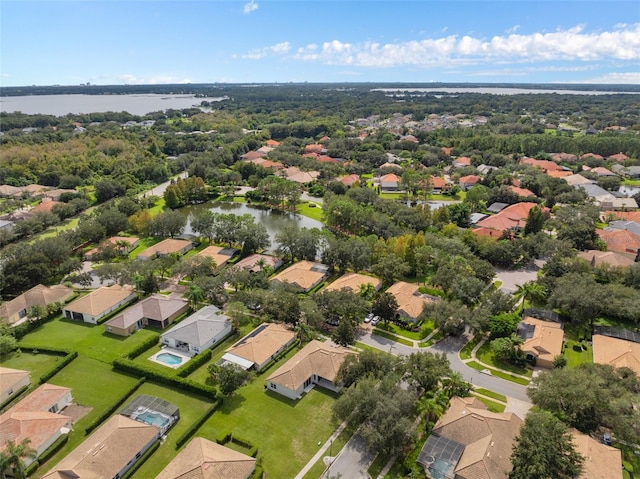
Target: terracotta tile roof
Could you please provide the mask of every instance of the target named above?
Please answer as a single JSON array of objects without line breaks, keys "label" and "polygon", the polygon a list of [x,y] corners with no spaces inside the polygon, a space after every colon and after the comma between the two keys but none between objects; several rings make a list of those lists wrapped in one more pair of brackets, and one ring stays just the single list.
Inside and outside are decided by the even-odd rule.
[{"label": "terracotta tile roof", "polygon": [[323,265],[309,261],[300,261],[293,264],[275,276],[271,281],[278,281],[282,283],[288,283],[296,285],[306,291],[312,288],[320,282],[326,275],[326,267]]},{"label": "terracotta tile roof", "polygon": [[474,185],[481,181],[481,177],[477,175],[470,175],[459,178],[459,183],[462,184],[470,185]]},{"label": "terracotta tile roof", "polygon": [[122,329],[126,329],[132,326],[139,321],[145,318],[157,321],[164,321],[177,313],[184,312],[188,309],[188,301],[178,297],[155,294],[140,301],[105,323],[105,325]]},{"label": "terracotta tile roof", "polygon": [[[90,250],[85,253],[85,257],[89,258],[91,257],[102,249],[108,246],[115,246],[119,248],[121,247],[117,243],[127,243],[128,248],[132,248],[136,244],[139,242],[139,238],[133,237],[113,236],[104,241],[97,247]],[[121,248],[121,253],[125,254],[128,251],[124,248]]]},{"label": "terracotta tile roof", "polygon": [[556,153],[551,156],[554,161],[561,162],[563,161],[568,162],[574,162],[578,159],[577,155],[562,152],[560,153]]},{"label": "terracotta tile roof", "polygon": [[554,358],[562,353],[562,349],[564,334],[560,324],[528,317],[526,317],[522,323],[534,326],[533,337],[525,339],[520,348],[525,352],[531,352],[538,358],[538,365],[547,366],[551,364]]},{"label": "terracotta tile roof", "polygon": [[616,218],[621,220],[632,221],[640,223],[640,211],[625,211],[627,212],[619,211],[606,211],[604,216],[608,217],[612,216]]},{"label": "terracotta tile roof", "polygon": [[419,296],[419,285],[400,281],[391,286],[386,290],[395,297],[399,307],[398,310],[414,320],[422,313],[423,307],[431,300]]},{"label": "terracotta tile roof", "polygon": [[256,272],[260,271],[261,267],[257,264],[261,261],[259,260],[264,260],[264,265],[276,269],[283,264],[281,259],[277,257],[269,255],[263,254],[252,254],[235,263],[234,267],[241,268],[249,271]]},{"label": "terracotta tile roof", "polygon": [[625,253],[631,253],[635,254],[640,248],[640,236],[625,230],[608,230],[597,230],[596,232],[600,239],[604,241],[607,245],[607,250]]},{"label": "terracotta tile roof", "polygon": [[611,160],[619,162],[623,162],[629,159],[630,158],[626,155],[622,153],[617,153],[619,154],[615,154],[608,157],[609,160]]},{"label": "terracotta tile roof", "polygon": [[259,326],[253,331],[226,350],[226,352],[247,360],[259,365],[266,361],[288,343],[295,339],[296,333],[279,324],[273,323],[267,323]]},{"label": "terracotta tile roof", "polygon": [[31,209],[30,212],[34,213],[41,212],[52,212],[53,208],[57,205],[60,205],[64,203],[57,201],[50,200],[48,201],[43,201],[39,204]]},{"label": "terracotta tile roof", "polygon": [[44,478],[68,479],[73,477],[85,479],[95,479],[112,478],[132,460],[136,454],[159,435],[159,429],[153,426],[142,423],[121,415],[115,415],[93,433],[57,464],[55,468],[44,476]]},{"label": "terracotta tile roof", "polygon": [[549,170],[545,172],[548,176],[555,178],[562,178],[573,175],[573,171],[563,171]]},{"label": "terracotta tile roof", "polygon": [[283,170],[287,178],[291,181],[303,184],[311,182],[315,180],[320,174],[318,171],[303,171],[296,167],[290,167]]},{"label": "terracotta tile roof", "polygon": [[609,364],[615,367],[626,367],[633,370],[640,376],[640,343],[625,340],[602,335],[594,335],[592,339],[593,341],[593,359],[595,363],[605,364]]},{"label": "terracotta tile roof", "polygon": [[37,450],[39,450],[53,439],[57,438],[61,434],[60,430],[64,427],[70,428],[72,424],[72,419],[67,416],[46,411],[29,411],[23,412],[10,410],[0,416],[0,452],[5,450],[7,441],[12,440],[17,443],[25,439],[30,439],[30,446]]},{"label": "terracotta tile roof", "polygon": [[471,164],[471,159],[468,157],[463,156],[456,159],[453,162],[454,165],[466,166],[470,166]]},{"label": "terracotta tile roof", "polygon": [[249,151],[240,157],[244,160],[248,160],[248,161],[257,159],[262,158],[264,157],[264,153],[257,151]]},{"label": "terracotta tile roof", "polygon": [[499,231],[495,229],[484,227],[480,227],[472,229],[472,231],[475,235],[483,237],[491,237],[497,239],[501,238],[502,234],[502,231]]},{"label": "terracotta tile roof", "polygon": [[271,139],[270,139],[266,141],[266,145],[268,146],[275,147],[280,146],[281,143],[278,141]]},{"label": "terracotta tile roof", "polygon": [[213,245],[211,245],[199,252],[197,256],[209,257],[213,259],[215,263],[218,268],[224,265],[239,251],[232,248],[225,248]]},{"label": "terracotta tile roof", "polygon": [[392,173],[384,175],[380,179],[380,183],[381,185],[385,183],[389,184],[393,184],[397,185],[401,180],[401,178],[396,175]]},{"label": "terracotta tile roof", "polygon": [[273,161],[263,158],[257,158],[259,159],[250,160],[246,161],[248,162],[261,167],[266,168],[281,169],[285,167],[282,163]]},{"label": "terracotta tile roof", "polygon": [[78,299],[68,305],[63,309],[70,311],[94,316],[116,305],[135,293],[132,287],[126,286],[113,285],[108,287],[101,287]]},{"label": "terracotta tile roof", "polygon": [[203,438],[196,437],[168,464],[155,479],[245,479],[251,476],[256,464],[256,459]]},{"label": "terracotta tile roof", "polygon": [[316,160],[322,163],[340,163],[340,160],[336,159],[326,155],[319,155]]},{"label": "terracotta tile roof", "polygon": [[[0,366],[0,391],[4,392],[10,389],[15,389],[13,386],[21,382],[26,378],[30,378],[30,372],[16,369],[8,368]],[[16,389],[14,392],[18,390]]]},{"label": "terracotta tile roof", "polygon": [[306,153],[310,153],[314,152],[316,153],[320,153],[324,150],[324,146],[320,144],[309,144],[304,147],[304,152]]},{"label": "terracotta tile roof", "polygon": [[619,176],[610,170],[604,167],[596,167],[589,170],[594,173],[595,173],[599,176]]},{"label": "terracotta tile roof", "polygon": [[193,244],[189,241],[185,240],[174,239],[170,238],[171,239],[166,239],[146,249],[137,255],[140,257],[145,258],[152,257],[159,254],[162,255],[166,255],[180,251],[184,248]]},{"label": "terracotta tile roof", "polygon": [[338,371],[341,365],[347,356],[356,353],[349,349],[338,346],[331,346],[325,343],[319,341],[313,340],[297,353],[288,361],[274,372],[267,380],[283,386],[290,390],[294,391],[301,387],[312,375],[316,375],[329,381],[334,382]]},{"label": "terracotta tile roof", "polygon": [[586,153],[580,156],[580,159],[584,159],[591,158],[599,160],[603,160],[604,158],[603,156],[593,153]]},{"label": "terracotta tile roof", "polygon": [[444,178],[435,176],[431,176],[431,184],[433,188],[440,189],[444,188],[449,184]]},{"label": "terracotta tile roof", "polygon": [[352,185],[356,182],[360,181],[360,177],[356,174],[340,177],[336,180],[343,184],[347,186],[351,186]]},{"label": "terracotta tile roof", "polygon": [[515,186],[511,185],[509,188],[512,192],[516,193],[518,196],[526,198],[529,197],[536,197],[535,193],[534,193],[528,189]]},{"label": "terracotta tile roof", "polygon": [[522,202],[508,206],[496,214],[488,217],[478,222],[476,226],[494,229],[498,231],[502,231],[524,226],[530,210],[538,204],[530,202]]},{"label": "terracotta tile roof", "polygon": [[604,264],[615,267],[622,266],[629,266],[633,264],[635,259],[633,255],[611,251],[607,252],[596,250],[587,250],[589,251],[578,252],[577,256],[589,262],[593,267],[602,265]]},{"label": "terracotta tile roof", "polygon": [[71,288],[61,285],[46,286],[39,284],[15,298],[0,305],[0,318],[10,318],[23,310],[29,310],[33,305],[46,306],[58,302],[63,302],[72,296],[74,292]]},{"label": "terracotta tile roof", "polygon": [[530,166],[541,169],[545,171],[561,171],[564,169],[559,165],[553,161],[545,160],[539,160],[532,158],[524,158],[520,160],[520,164],[522,164]]},{"label": "terracotta tile roof", "polygon": [[572,186],[588,184],[594,184],[595,182],[579,174],[571,174],[564,177],[565,182]]},{"label": "terracotta tile roof", "polygon": [[71,390],[70,388],[44,383],[10,409],[10,411],[15,412],[42,411],[47,411],[54,405],[70,394]]},{"label": "terracotta tile roof", "polygon": [[441,149],[445,154],[450,156],[453,149],[454,148],[445,147],[441,147]]},{"label": "terracotta tile roof", "polygon": [[574,428],[570,430],[575,450],[584,457],[583,470],[577,479],[622,479],[622,458],[620,450],[603,444],[589,436],[580,432]]},{"label": "terracotta tile roof", "polygon": [[358,293],[361,285],[372,284],[378,291],[383,283],[380,279],[374,277],[356,273],[345,273],[325,288],[326,291],[331,291],[343,289],[347,289],[355,293]]},{"label": "terracotta tile roof", "polygon": [[387,162],[383,164],[378,168],[389,168],[402,169],[402,166],[396,163]]}]

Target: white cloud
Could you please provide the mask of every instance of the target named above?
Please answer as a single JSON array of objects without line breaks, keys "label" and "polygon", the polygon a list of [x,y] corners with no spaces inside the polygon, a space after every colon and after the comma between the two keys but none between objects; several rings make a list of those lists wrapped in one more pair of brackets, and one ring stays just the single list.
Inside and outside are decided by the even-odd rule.
[{"label": "white cloud", "polygon": [[290,42],[282,42],[277,44],[270,46],[254,50],[244,55],[241,55],[239,58],[256,60],[261,59],[268,56],[275,55],[282,55],[286,54],[290,51],[291,47]]},{"label": "white cloud", "polygon": [[584,83],[616,84],[640,84],[640,72],[612,72],[602,76],[590,79],[583,82]]},{"label": "white cloud", "polygon": [[249,1],[251,2],[245,4],[243,10],[244,14],[249,14],[258,9],[259,5],[253,0]]},{"label": "white cloud", "polygon": [[[324,42],[320,48],[314,45],[310,45],[297,49],[292,58],[305,61],[318,61],[326,64],[368,67],[391,67],[407,65],[418,66],[449,66],[453,64],[480,64],[487,61],[503,63],[551,61],[640,60],[640,24],[630,25],[619,25],[612,31],[586,33],[584,25],[543,33],[520,34],[512,33],[487,39],[467,35],[460,37],[456,35],[443,36],[438,38],[381,44],[376,42],[346,43],[336,40]],[[253,52],[248,58],[262,58],[262,56],[255,56],[255,52],[267,52],[270,47]]]},{"label": "white cloud", "polygon": [[505,33],[510,34],[514,34],[522,27],[519,25],[514,25],[514,26],[506,30]]},{"label": "white cloud", "polygon": [[6,78],[10,77],[10,74],[8,73],[2,73],[1,72],[0,77]]},{"label": "white cloud", "polygon": [[181,84],[192,83],[191,79],[175,77],[170,75],[157,75],[145,77],[142,77],[131,74],[121,74],[116,77],[117,81],[127,84]]}]

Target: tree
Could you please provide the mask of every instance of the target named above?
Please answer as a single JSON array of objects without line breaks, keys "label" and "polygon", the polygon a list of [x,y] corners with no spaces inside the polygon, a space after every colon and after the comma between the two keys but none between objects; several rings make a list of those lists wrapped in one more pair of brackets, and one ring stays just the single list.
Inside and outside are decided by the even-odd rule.
[{"label": "tree", "polygon": [[18,348],[18,343],[15,337],[11,335],[7,334],[0,334],[0,357],[5,355],[13,351]]},{"label": "tree", "polygon": [[31,447],[29,438],[25,438],[19,444],[12,440],[8,440],[5,445],[5,449],[0,454],[0,477],[4,479],[8,476],[18,479],[26,479],[26,465],[24,459],[35,459],[37,456],[37,450]]},{"label": "tree", "polygon": [[348,387],[361,380],[368,377],[379,379],[393,372],[399,366],[400,360],[398,357],[376,350],[362,350],[359,355],[348,355],[343,362],[340,367],[337,374],[337,381]]},{"label": "tree", "polygon": [[395,297],[391,293],[383,292],[374,300],[371,310],[374,315],[378,316],[386,323],[395,319],[399,306]]},{"label": "tree", "polygon": [[572,322],[578,325],[593,327],[593,322],[603,311],[603,309],[607,303],[607,296],[603,287],[597,283],[591,274],[570,273],[563,276],[556,281],[554,290],[549,298],[549,305],[553,308],[557,308],[570,317]]},{"label": "tree", "polygon": [[184,294],[185,299],[187,300],[191,309],[195,311],[200,304],[204,301],[204,293],[202,289],[196,284],[192,283]]},{"label": "tree", "polygon": [[564,354],[560,354],[556,356],[555,356],[553,360],[553,368],[556,369],[563,368],[567,366],[567,359],[565,355]]},{"label": "tree", "polygon": [[507,337],[500,337],[491,341],[490,346],[496,357],[498,359],[505,362],[515,362],[520,360],[522,353],[518,346],[522,343],[522,339],[514,334]]},{"label": "tree", "polygon": [[468,396],[472,388],[471,384],[465,380],[461,373],[454,371],[447,376],[441,379],[443,389],[448,396],[449,397],[457,396],[460,397],[464,397]]},{"label": "tree", "polygon": [[47,316],[47,308],[41,305],[34,305],[29,308],[29,309],[27,313],[27,317],[31,320],[37,321],[38,320],[43,318]]},{"label": "tree", "polygon": [[224,396],[231,396],[236,390],[247,382],[251,377],[251,373],[237,365],[228,363],[223,365],[211,364],[207,367],[213,382],[217,384],[220,391]]},{"label": "tree", "polygon": [[417,320],[432,319],[436,326],[446,335],[455,335],[463,331],[465,326],[469,321],[470,314],[467,307],[457,300],[451,301],[444,300],[440,301],[436,301],[425,304],[423,311]]},{"label": "tree", "polygon": [[517,326],[520,321],[520,317],[515,313],[502,313],[491,318],[489,322],[489,329],[491,333],[491,337],[495,339],[496,338],[508,337],[515,333]]},{"label": "tree", "polygon": [[527,416],[518,436],[511,457],[512,469],[509,475],[509,479],[572,479],[580,475],[584,458],[576,451],[572,441],[572,437],[566,426],[551,414],[544,411],[530,411]]},{"label": "tree", "polygon": [[539,206],[535,206],[529,211],[524,230],[524,235],[534,234],[542,230],[544,226],[546,219],[545,215],[542,210]]},{"label": "tree", "polygon": [[373,273],[380,277],[385,285],[391,285],[398,279],[407,274],[411,269],[408,263],[403,260],[393,253],[387,254],[389,255],[384,256],[371,268]]},{"label": "tree", "polygon": [[518,285],[515,294],[514,292],[514,297],[518,300],[522,299],[522,308],[524,308],[524,304],[527,300],[535,304],[544,304],[546,297],[546,291],[543,285],[535,281],[529,281],[521,285]]},{"label": "tree", "polygon": [[355,329],[353,324],[348,320],[344,319],[340,321],[336,329],[333,331],[332,336],[333,341],[338,344],[345,347],[351,345],[355,343]]},{"label": "tree", "polygon": [[186,226],[187,220],[186,216],[179,211],[172,210],[168,210],[153,218],[150,223],[149,226],[150,233],[155,236],[171,237],[172,238],[181,234]]},{"label": "tree", "polygon": [[434,391],[442,379],[446,377],[451,377],[452,373],[448,359],[444,353],[433,353],[426,351],[421,351],[417,353],[413,353],[406,358],[405,366],[408,382],[416,388],[424,392]]}]

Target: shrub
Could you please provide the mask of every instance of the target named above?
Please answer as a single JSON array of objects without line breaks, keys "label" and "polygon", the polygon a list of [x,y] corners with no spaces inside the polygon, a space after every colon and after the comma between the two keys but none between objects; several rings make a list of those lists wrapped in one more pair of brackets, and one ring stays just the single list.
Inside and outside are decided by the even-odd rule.
[{"label": "shrub", "polygon": [[154,346],[158,344],[159,339],[158,336],[154,336],[148,338],[142,343],[135,348],[127,354],[127,358],[133,360],[141,354],[149,349]]},{"label": "shrub", "polygon": [[582,352],[582,346],[579,344],[574,344],[572,347],[573,350],[577,352]]},{"label": "shrub", "polygon": [[185,364],[176,370],[177,375],[181,377],[185,377],[187,376],[209,361],[212,356],[212,351],[208,349],[194,357]]},{"label": "shrub", "polygon": [[69,434],[63,434],[48,448],[38,457],[38,463],[42,464],[49,460],[52,457],[66,444],[69,438]]},{"label": "shrub", "polygon": [[195,433],[213,414],[222,404],[222,399],[218,398],[216,402],[201,416],[195,421],[193,425],[182,434],[176,441],[176,449],[180,448],[183,445],[192,437]]},{"label": "shrub", "polygon": [[110,416],[146,381],[146,377],[142,377],[127,391],[122,395],[105,411],[99,416],[90,423],[85,429],[85,435],[88,435],[95,429],[99,426]]},{"label": "shrub", "polygon": [[52,369],[40,377],[39,382],[41,384],[43,384],[54,376],[67,365],[76,358],[77,358],[78,354],[75,350],[66,356]]},{"label": "shrub", "polygon": [[252,478],[250,479],[262,479],[264,472],[263,473],[263,468],[261,465],[257,465],[253,473],[250,477]]},{"label": "shrub", "polygon": [[18,398],[26,391],[29,389],[29,385],[25,386],[24,386],[17,391],[12,394],[11,396],[1,403],[0,404],[0,411],[1,411],[8,405],[14,401]]}]

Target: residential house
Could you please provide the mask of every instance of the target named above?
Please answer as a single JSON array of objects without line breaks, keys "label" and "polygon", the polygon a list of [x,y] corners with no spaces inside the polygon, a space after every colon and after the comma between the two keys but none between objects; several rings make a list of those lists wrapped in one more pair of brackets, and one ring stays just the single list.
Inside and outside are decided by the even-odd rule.
[{"label": "residential house", "polygon": [[318,171],[303,171],[296,167],[292,166],[283,170],[286,179],[302,184],[310,183],[316,180],[320,174]]},{"label": "residential house", "polygon": [[193,248],[193,244],[191,241],[175,239],[166,239],[146,249],[137,255],[137,259],[145,260],[160,257],[167,257],[171,254],[183,255]]},{"label": "residential house", "polygon": [[352,187],[355,183],[360,182],[360,178],[359,175],[355,174],[350,174],[352,175],[344,176],[337,178],[337,181],[343,184],[348,187]]},{"label": "residential house", "polygon": [[640,224],[640,211],[605,211],[605,218],[612,218],[616,219],[629,221],[633,221]]},{"label": "residential house", "polygon": [[522,198],[527,198],[531,197],[535,198],[537,196],[531,190],[517,186],[512,185],[508,188],[517,195]]},{"label": "residential house", "polygon": [[564,178],[569,176],[573,176],[573,172],[570,170],[563,170],[559,171],[553,170],[549,170],[545,172],[546,175],[555,178]]},{"label": "residential house", "polygon": [[201,437],[195,437],[160,473],[155,479],[221,479],[248,479],[252,474],[256,465],[256,459]]},{"label": "residential house", "polygon": [[15,369],[3,367],[0,366],[0,404],[2,404],[19,391],[31,384],[30,375],[29,371]]},{"label": "residential house", "polygon": [[154,294],[140,301],[105,323],[105,328],[106,332],[122,336],[128,336],[140,329],[147,326],[163,329],[169,326],[179,317],[188,311],[189,307],[188,301],[179,296],[171,295]]},{"label": "residential house", "polygon": [[[50,447],[60,436],[69,432],[72,425],[72,418],[59,413],[72,402],[71,389],[45,383],[31,393],[0,416],[0,453],[4,451],[9,440],[19,443],[25,439],[30,439],[30,446],[36,450],[36,458]],[[24,459],[26,467],[30,465],[35,459],[28,457]]]},{"label": "residential house", "polygon": [[471,166],[472,162],[470,157],[463,156],[454,160],[452,164],[454,168],[460,168],[464,167]]},{"label": "residential house", "polygon": [[613,220],[615,221],[610,221],[606,229],[613,230],[624,230],[640,236],[640,222],[635,221],[617,220]]},{"label": "residential house", "polygon": [[562,171],[564,168],[553,161],[547,160],[539,160],[532,158],[522,158],[519,163],[525,165],[541,169],[544,171]]},{"label": "residential house", "polygon": [[580,432],[573,427],[570,431],[572,442],[576,452],[580,454],[584,459],[581,472],[576,479],[623,479],[622,457],[621,450],[604,444],[586,434]]},{"label": "residential house", "polygon": [[276,170],[280,170],[284,168],[284,164],[266,159],[267,158],[258,158],[251,160],[245,160],[245,161],[264,168],[272,169]]},{"label": "residential house", "polygon": [[573,174],[567,176],[563,178],[565,182],[566,182],[571,186],[584,185],[588,184],[592,184],[596,183],[594,181],[583,176],[579,174]]},{"label": "residential house", "polygon": [[237,342],[232,347],[228,348],[222,358],[223,363],[233,363],[245,369],[255,368],[258,372],[294,343],[297,334],[282,325],[274,323],[263,323]]},{"label": "residential house", "polygon": [[50,191],[54,191],[49,187],[37,184],[31,184],[21,188],[22,192],[29,195],[30,197],[35,198],[42,197],[45,192]]},{"label": "residential house", "polygon": [[593,348],[593,363],[608,364],[616,368],[625,367],[631,369],[640,375],[640,343],[598,334],[592,336]]},{"label": "residential house", "polygon": [[155,426],[146,424],[118,414],[113,416],[81,443],[49,472],[42,479],[67,479],[71,478],[94,479],[121,478],[136,462],[160,437],[160,430]]},{"label": "residential house", "polygon": [[261,271],[263,267],[270,267],[274,271],[281,267],[283,263],[282,259],[274,256],[263,254],[257,254],[257,253],[248,256],[237,262],[234,266],[254,273]]},{"label": "residential house", "polygon": [[133,237],[113,236],[106,240],[97,247],[90,250],[85,253],[85,259],[88,261],[92,261],[94,256],[106,248],[111,247],[115,247],[119,255],[126,256],[139,245],[139,238]]},{"label": "residential house", "polygon": [[629,157],[621,152],[620,153],[612,155],[608,157],[608,160],[612,160],[618,162],[623,162],[628,160],[630,158]]},{"label": "residential house", "polygon": [[266,145],[271,147],[274,148],[280,146],[281,143],[278,141],[271,139],[270,139],[266,141]]},{"label": "residential house", "polygon": [[490,205],[487,209],[488,212],[496,214],[503,210],[509,206],[510,205],[506,203],[496,202]]},{"label": "residential house", "polygon": [[239,253],[239,250],[231,248],[226,248],[212,245],[207,247],[198,253],[197,252],[197,256],[206,257],[212,258],[218,270],[224,267],[235,255]]},{"label": "residential house", "polygon": [[600,239],[606,243],[608,252],[609,251],[624,253],[628,253],[637,255],[640,250],[640,236],[629,231],[620,229],[613,229],[605,228],[604,230],[596,229],[596,233]]},{"label": "residential house", "polygon": [[555,153],[551,155],[552,160],[558,162],[568,162],[572,163],[577,161],[577,159],[578,159],[576,155],[562,152],[560,153]]},{"label": "residential house", "polygon": [[45,198],[47,198],[53,201],[59,201],[62,195],[66,193],[73,194],[77,194],[78,192],[77,190],[73,189],[55,189],[51,190],[45,191],[41,194]]},{"label": "residential house", "polygon": [[394,156],[396,157],[390,158],[390,161],[386,162],[379,167],[380,169],[393,168],[391,169],[402,170],[402,166],[394,162],[401,161],[400,157]]},{"label": "residential house", "polygon": [[589,160],[587,159],[600,160],[600,161],[604,160],[604,157],[598,154],[592,153],[586,153],[580,156],[581,161],[582,160]]},{"label": "residential house", "polygon": [[95,290],[65,306],[62,311],[65,318],[72,320],[81,321],[94,324],[97,324],[98,320],[125,305],[135,300],[138,297],[132,287],[116,285],[106,287],[101,287]]},{"label": "residential house", "polygon": [[552,369],[554,358],[562,353],[564,334],[561,324],[529,317],[526,317],[518,326],[518,335],[521,336],[524,342],[520,346],[525,355],[527,361],[534,362],[536,366]]},{"label": "residential house", "polygon": [[467,175],[469,176],[464,176],[460,178],[459,179],[459,184],[460,188],[464,191],[468,191],[469,190],[474,186],[479,183],[482,179],[480,176],[476,175]]},{"label": "residential house", "polygon": [[5,322],[10,325],[16,325],[26,320],[30,309],[34,306],[38,306],[45,307],[51,304],[59,303],[63,303],[72,297],[75,293],[72,289],[60,284],[51,286],[46,286],[39,284],[15,298],[0,305],[0,323]]},{"label": "residential house", "polygon": [[61,205],[65,203],[57,201],[44,199],[43,201],[36,206],[30,209],[29,212],[35,215],[37,213],[52,213],[54,208],[58,205]]},{"label": "residential house", "polygon": [[261,158],[262,158],[266,155],[262,152],[256,151],[249,151],[241,156],[241,159],[246,161],[250,161],[255,160]]},{"label": "residential house", "polygon": [[424,305],[434,300],[434,298],[420,293],[418,284],[399,281],[387,289],[387,292],[393,295],[398,304],[398,316],[408,318],[412,321],[415,321],[422,312]]},{"label": "residential house", "polygon": [[451,185],[448,181],[441,177],[433,176],[430,179],[432,191],[433,193],[438,194],[447,192],[451,190]]},{"label": "residential house", "polygon": [[352,350],[338,346],[333,346],[323,342],[313,340],[297,353],[288,361],[266,379],[267,390],[275,392],[293,400],[301,398],[303,393],[307,392],[317,385],[326,389],[336,392],[340,389],[340,385],[335,382],[339,368],[348,355],[357,354]]},{"label": "residential house", "polygon": [[469,222],[471,225],[475,225],[480,221],[485,218],[489,216],[488,215],[481,213],[472,213],[469,217]]},{"label": "residential house", "polygon": [[309,261],[300,261],[293,264],[281,272],[271,279],[272,282],[287,283],[297,286],[304,292],[308,292],[323,281],[328,276],[328,266],[322,264]]},{"label": "residential house", "polygon": [[598,177],[609,176],[618,176],[617,174],[608,169],[604,167],[596,167],[590,169],[591,172],[597,174]]},{"label": "residential house", "polygon": [[511,230],[517,230],[524,228],[529,212],[532,208],[537,206],[537,203],[529,202],[522,202],[508,206],[496,214],[488,217],[478,222],[477,226],[496,230],[501,232]]},{"label": "residential house", "polygon": [[634,264],[634,255],[610,251],[589,250],[587,251],[579,252],[576,256],[589,262],[592,267],[607,265],[611,267],[625,267]]},{"label": "residential house", "polygon": [[161,335],[161,343],[171,348],[183,351],[193,356],[207,349],[213,348],[217,344],[232,333],[232,322],[220,309],[213,305],[209,305],[200,309]]},{"label": "residential house", "polygon": [[417,461],[424,469],[427,477],[434,479],[448,478],[463,479],[507,479],[512,468],[511,453],[523,421],[513,413],[495,413],[488,411],[486,406],[476,398],[466,398],[452,397],[449,408],[435,425],[429,437],[422,448]]},{"label": "residential house", "polygon": [[304,153],[314,153],[321,154],[325,152],[325,147],[321,144],[309,144],[304,147]]},{"label": "residential house", "polygon": [[4,184],[0,186],[0,197],[16,197],[18,198],[22,196],[22,188]]},{"label": "residential house", "polygon": [[365,285],[369,284],[373,286],[377,292],[379,291],[382,285],[382,281],[378,278],[353,272],[349,273],[346,273],[334,281],[325,288],[326,291],[335,291],[345,289],[354,293],[359,293],[361,288]]},{"label": "residential house", "polygon": [[401,178],[391,172],[390,174],[383,175],[380,179],[380,187],[382,191],[397,191],[399,187],[400,181],[401,183]]},{"label": "residential house", "polygon": [[8,231],[12,230],[16,222],[8,220],[0,219],[0,231],[5,230],[3,231]]}]

